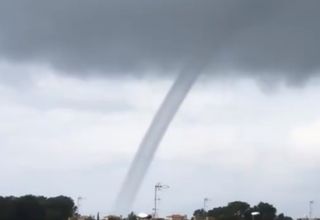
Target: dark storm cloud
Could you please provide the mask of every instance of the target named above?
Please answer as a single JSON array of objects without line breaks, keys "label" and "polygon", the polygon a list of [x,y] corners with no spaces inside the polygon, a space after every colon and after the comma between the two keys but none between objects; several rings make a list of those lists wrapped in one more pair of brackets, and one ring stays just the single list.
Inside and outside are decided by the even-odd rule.
[{"label": "dark storm cloud", "polygon": [[217,69],[230,70],[235,69],[241,71],[265,73],[273,72],[277,74],[282,73],[281,77],[290,76],[289,78],[300,79],[314,72],[319,67],[320,47],[318,40],[320,36],[319,13],[320,1],[316,0],[270,0],[266,1],[246,0],[162,0],[153,1],[147,0],[61,0],[50,1],[35,0],[0,0],[0,57],[11,61],[36,62],[43,62],[63,70],[80,74],[86,74],[93,71],[117,74],[128,72],[141,72],[149,68],[166,69],[177,68],[186,63],[192,65],[203,61],[208,62]]}]

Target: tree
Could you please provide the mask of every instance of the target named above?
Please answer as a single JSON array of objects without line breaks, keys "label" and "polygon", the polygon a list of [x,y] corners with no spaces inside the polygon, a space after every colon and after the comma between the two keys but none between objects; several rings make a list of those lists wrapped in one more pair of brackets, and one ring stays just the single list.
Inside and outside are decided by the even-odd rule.
[{"label": "tree", "polygon": [[293,220],[291,217],[287,216],[286,216],[282,213],[280,214],[276,217],[276,220]]},{"label": "tree", "polygon": [[14,215],[15,210],[13,204],[13,197],[0,197],[0,219],[3,220],[10,220]]},{"label": "tree", "polygon": [[193,216],[194,216],[196,220],[204,220],[207,216],[207,212],[203,209],[197,209],[199,210],[195,210],[193,214]]},{"label": "tree", "polygon": [[253,208],[255,210],[260,212],[260,214],[257,218],[257,220],[274,220],[276,216],[276,212],[277,212],[276,208],[272,205],[268,203],[261,202]]},{"label": "tree", "polygon": [[227,210],[230,216],[236,216],[240,217],[244,215],[250,208],[250,205],[248,203],[240,201],[236,201],[228,203]]},{"label": "tree", "polygon": [[281,214],[278,217],[276,214],[277,210],[274,206],[268,203],[261,202],[252,208],[248,203],[240,201],[229,202],[226,206],[216,207],[206,212],[202,209],[199,209],[194,212],[195,219],[204,219],[204,217],[209,217],[209,219],[220,220],[252,220],[252,211],[257,211],[261,213],[253,218],[256,220],[292,220],[292,218]]},{"label": "tree", "polygon": [[75,214],[76,208],[72,199],[68,197],[62,196],[51,198],[47,198],[40,196],[27,195],[20,197],[0,197],[0,220],[55,220],[66,220]]},{"label": "tree", "polygon": [[236,201],[228,203],[228,205],[223,207],[219,207],[213,208],[214,209],[208,211],[208,216],[218,220],[237,220],[243,218],[244,213],[250,208],[250,205],[248,203],[240,201]]},{"label": "tree", "polygon": [[14,214],[13,219],[36,220],[41,220],[45,219],[45,208],[40,204],[40,200],[44,199],[42,198],[35,198],[37,197],[31,195],[27,195],[19,198],[14,201]]},{"label": "tree", "polygon": [[137,217],[134,212],[132,212],[128,214],[127,220],[137,220]]},{"label": "tree", "polygon": [[59,197],[55,197],[47,199],[45,202],[47,220],[67,220],[67,219],[75,214],[76,208],[75,204],[74,204],[73,200],[68,197],[62,196],[57,196]]},{"label": "tree", "polygon": [[212,217],[216,219],[218,219],[222,218],[227,214],[226,211],[225,207],[217,207],[215,208],[214,208],[208,211],[208,216]]}]

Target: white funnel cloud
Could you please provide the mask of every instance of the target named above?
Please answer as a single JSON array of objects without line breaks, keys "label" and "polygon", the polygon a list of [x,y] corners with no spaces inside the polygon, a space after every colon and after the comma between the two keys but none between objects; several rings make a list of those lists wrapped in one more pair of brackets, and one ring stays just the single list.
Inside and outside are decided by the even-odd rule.
[{"label": "white funnel cloud", "polygon": [[169,125],[192,86],[199,75],[190,69],[185,70],[188,72],[182,71],[166,96],[163,102],[152,121],[150,126],[145,135],[141,143],[125,179],[115,204],[115,213],[127,214],[130,210],[135,199],[137,193],[145,176],[150,164],[159,145]]}]

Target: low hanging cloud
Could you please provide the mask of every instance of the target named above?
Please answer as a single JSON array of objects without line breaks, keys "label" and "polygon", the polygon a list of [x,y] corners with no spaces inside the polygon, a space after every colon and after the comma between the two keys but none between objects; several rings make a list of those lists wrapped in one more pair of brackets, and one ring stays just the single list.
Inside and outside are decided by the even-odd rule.
[{"label": "low hanging cloud", "polygon": [[168,72],[186,65],[192,66],[201,63],[209,64],[208,73],[233,71],[250,73],[257,77],[266,75],[272,78],[284,78],[288,80],[299,81],[307,78],[319,69],[320,53],[320,47],[318,41],[320,37],[319,14],[320,2],[316,0],[303,1],[299,0],[270,0],[266,1],[244,0],[240,1],[232,0],[202,0],[198,1],[190,0],[163,0],[159,1],[139,0],[107,0],[67,0],[46,1],[36,0],[0,0],[0,58],[11,62],[42,63],[49,65],[64,72],[80,75],[89,75],[94,72],[102,74],[117,76],[128,74],[140,76],[144,72]]}]

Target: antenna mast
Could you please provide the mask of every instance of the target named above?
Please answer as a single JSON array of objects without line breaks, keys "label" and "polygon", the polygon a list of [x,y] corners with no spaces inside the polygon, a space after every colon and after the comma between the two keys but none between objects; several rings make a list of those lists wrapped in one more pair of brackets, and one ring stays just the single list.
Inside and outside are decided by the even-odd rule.
[{"label": "antenna mast", "polygon": [[312,219],[312,213],[313,209],[312,211],[312,206],[314,203],[314,201],[312,200],[310,201],[309,202],[309,219]]},{"label": "antenna mast", "polygon": [[203,203],[203,210],[206,211],[207,207],[207,203],[212,199],[205,197]]},{"label": "antenna mast", "polygon": [[169,187],[168,185],[164,185],[160,183],[157,183],[154,188],[154,205],[153,212],[154,210],[153,217],[153,218],[157,218],[158,216],[158,201],[161,199],[158,196],[158,191],[162,190],[163,189],[168,189]]}]

